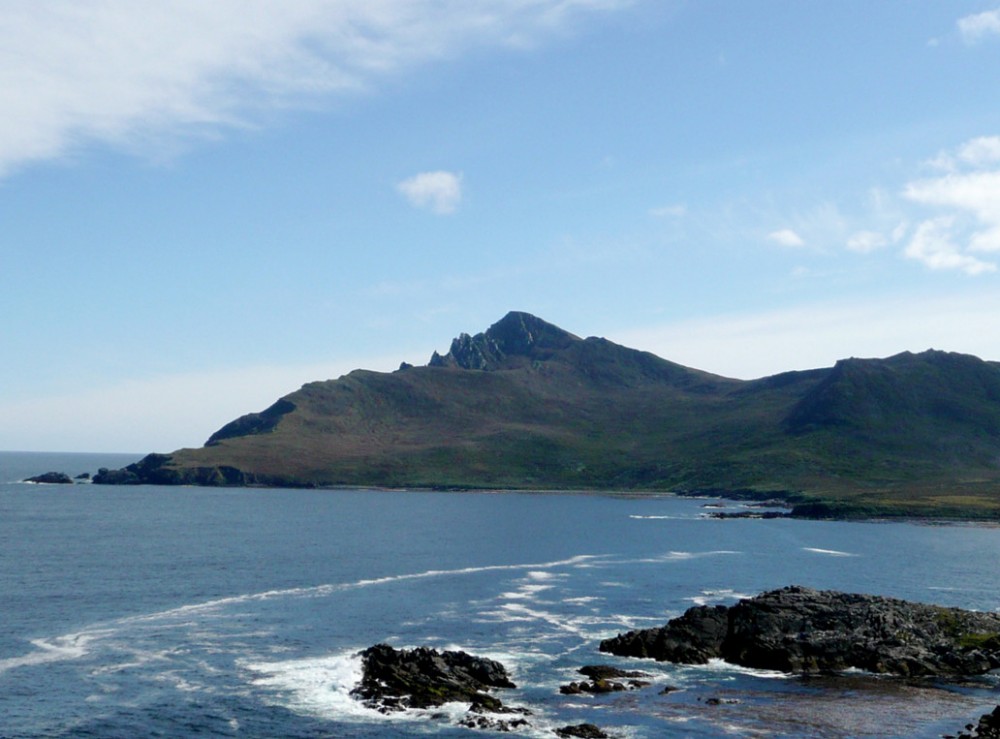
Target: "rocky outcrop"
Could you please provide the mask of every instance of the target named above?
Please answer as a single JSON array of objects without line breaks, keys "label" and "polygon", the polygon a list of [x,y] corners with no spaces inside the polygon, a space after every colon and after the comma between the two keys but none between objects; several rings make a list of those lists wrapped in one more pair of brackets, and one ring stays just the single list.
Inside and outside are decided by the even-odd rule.
[{"label": "rocky outcrop", "polygon": [[608,739],[609,735],[594,724],[585,723],[583,724],[573,725],[560,728],[555,730],[556,735],[560,737],[574,737],[580,739]]},{"label": "rocky outcrop", "polygon": [[66,474],[61,472],[47,472],[40,475],[27,478],[25,482],[48,484],[73,484],[73,480]]},{"label": "rocky outcrop", "polygon": [[485,692],[493,688],[515,688],[503,665],[499,662],[458,651],[438,651],[425,647],[408,650],[399,650],[384,644],[379,644],[362,651],[363,675],[361,682],[351,693],[369,707],[385,713],[412,708],[429,708],[456,701],[470,702],[474,713],[504,712],[501,700]]},{"label": "rocky outcrop", "polygon": [[238,487],[264,484],[288,487],[308,487],[285,479],[260,477],[228,465],[176,468],[171,466],[172,455],[155,454],[148,455],[139,461],[120,469],[100,468],[92,479],[93,483],[107,485],[194,485],[220,487]]},{"label": "rocky outcrop", "polygon": [[958,733],[955,739],[1000,739],[1000,705],[993,712],[982,715],[976,724],[968,724],[964,732]]},{"label": "rocky outcrop", "polygon": [[509,313],[486,331],[472,336],[464,332],[453,340],[448,354],[442,356],[434,352],[429,363],[430,367],[456,367],[473,370],[494,370],[502,368],[509,356],[532,357],[541,356],[566,347],[579,339],[573,335],[528,313],[514,311]]},{"label": "rocky outcrop", "polygon": [[716,657],[741,666],[795,673],[835,672],[852,668],[904,676],[935,676],[954,677],[981,674],[1000,667],[1000,615],[915,603],[884,597],[828,591],[792,586],[746,599],[733,606],[695,606],[663,627],[631,632],[601,642],[600,650],[623,656],[648,657],[663,661],[698,664]]}]

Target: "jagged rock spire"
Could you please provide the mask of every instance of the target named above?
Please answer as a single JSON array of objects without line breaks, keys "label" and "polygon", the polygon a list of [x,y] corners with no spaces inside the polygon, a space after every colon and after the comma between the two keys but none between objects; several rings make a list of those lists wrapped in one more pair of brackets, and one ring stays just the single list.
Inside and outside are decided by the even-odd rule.
[{"label": "jagged rock spire", "polygon": [[438,367],[455,366],[467,369],[489,370],[499,368],[505,358],[512,356],[529,356],[538,351],[561,348],[580,338],[528,313],[512,311],[486,331],[473,336],[463,333],[453,340],[448,355],[442,356],[435,352],[428,365]]}]

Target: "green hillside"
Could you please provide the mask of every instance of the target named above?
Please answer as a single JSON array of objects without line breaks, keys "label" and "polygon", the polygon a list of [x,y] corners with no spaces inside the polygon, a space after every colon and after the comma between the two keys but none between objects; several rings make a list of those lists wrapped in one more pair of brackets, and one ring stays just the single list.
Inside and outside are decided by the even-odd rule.
[{"label": "green hillside", "polygon": [[212,435],[204,447],[151,456],[132,467],[100,475],[96,481],[248,485],[551,489],[705,492],[753,497],[782,497],[796,504],[798,515],[906,515],[979,518],[1000,517],[1000,366],[969,356],[931,351],[870,360],[848,359],[829,369],[787,373],[753,381],[734,380],[695,370],[598,338],[580,338],[528,314],[512,312],[482,334],[455,338],[448,355],[434,355],[426,367],[404,366],[393,374],[357,370],[339,379],[307,384],[263,411],[234,420]]}]

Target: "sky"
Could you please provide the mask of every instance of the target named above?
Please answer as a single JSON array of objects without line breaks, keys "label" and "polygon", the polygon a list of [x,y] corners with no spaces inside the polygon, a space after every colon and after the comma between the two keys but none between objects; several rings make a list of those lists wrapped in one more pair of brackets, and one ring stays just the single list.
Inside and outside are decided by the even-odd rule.
[{"label": "sky", "polygon": [[198,446],[223,424],[315,380],[334,378],[357,368],[392,371],[403,361],[422,365],[460,333],[480,333],[511,310],[527,311],[580,336],[601,336],[707,372],[748,379],[788,370],[831,366],[839,359],[939,348],[1000,361],[1000,2],[917,0],[398,0],[160,0],[153,4],[125,0],[0,0],[0,338],[0,450],[151,452]]}]

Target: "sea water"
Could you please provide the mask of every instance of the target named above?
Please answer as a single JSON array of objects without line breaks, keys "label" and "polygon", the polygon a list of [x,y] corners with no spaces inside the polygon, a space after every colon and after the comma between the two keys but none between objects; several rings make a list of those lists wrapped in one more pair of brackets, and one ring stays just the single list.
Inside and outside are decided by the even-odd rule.
[{"label": "sea water", "polygon": [[[625,630],[660,625],[695,604],[731,604],[742,597],[790,584],[871,593],[989,611],[1000,609],[1000,529],[990,527],[709,518],[709,501],[663,496],[258,489],[28,484],[22,478],[52,470],[76,474],[135,461],[134,455],[0,454],[0,737],[230,736],[235,737],[382,737],[490,735],[456,726],[465,706],[384,716],[359,704],[349,694],[361,675],[358,651],[376,643],[464,650],[504,662],[518,688],[498,693],[505,704],[530,708],[532,728],[521,735],[554,737],[551,729],[589,721],[620,737],[705,736],[936,736],[957,731],[1000,701],[997,678],[990,676],[963,683],[917,683],[862,674],[803,679],[715,663],[681,666],[600,655],[598,642]],[[581,678],[576,669],[595,662],[646,671],[651,687],[601,696],[561,696],[559,686]]]}]

